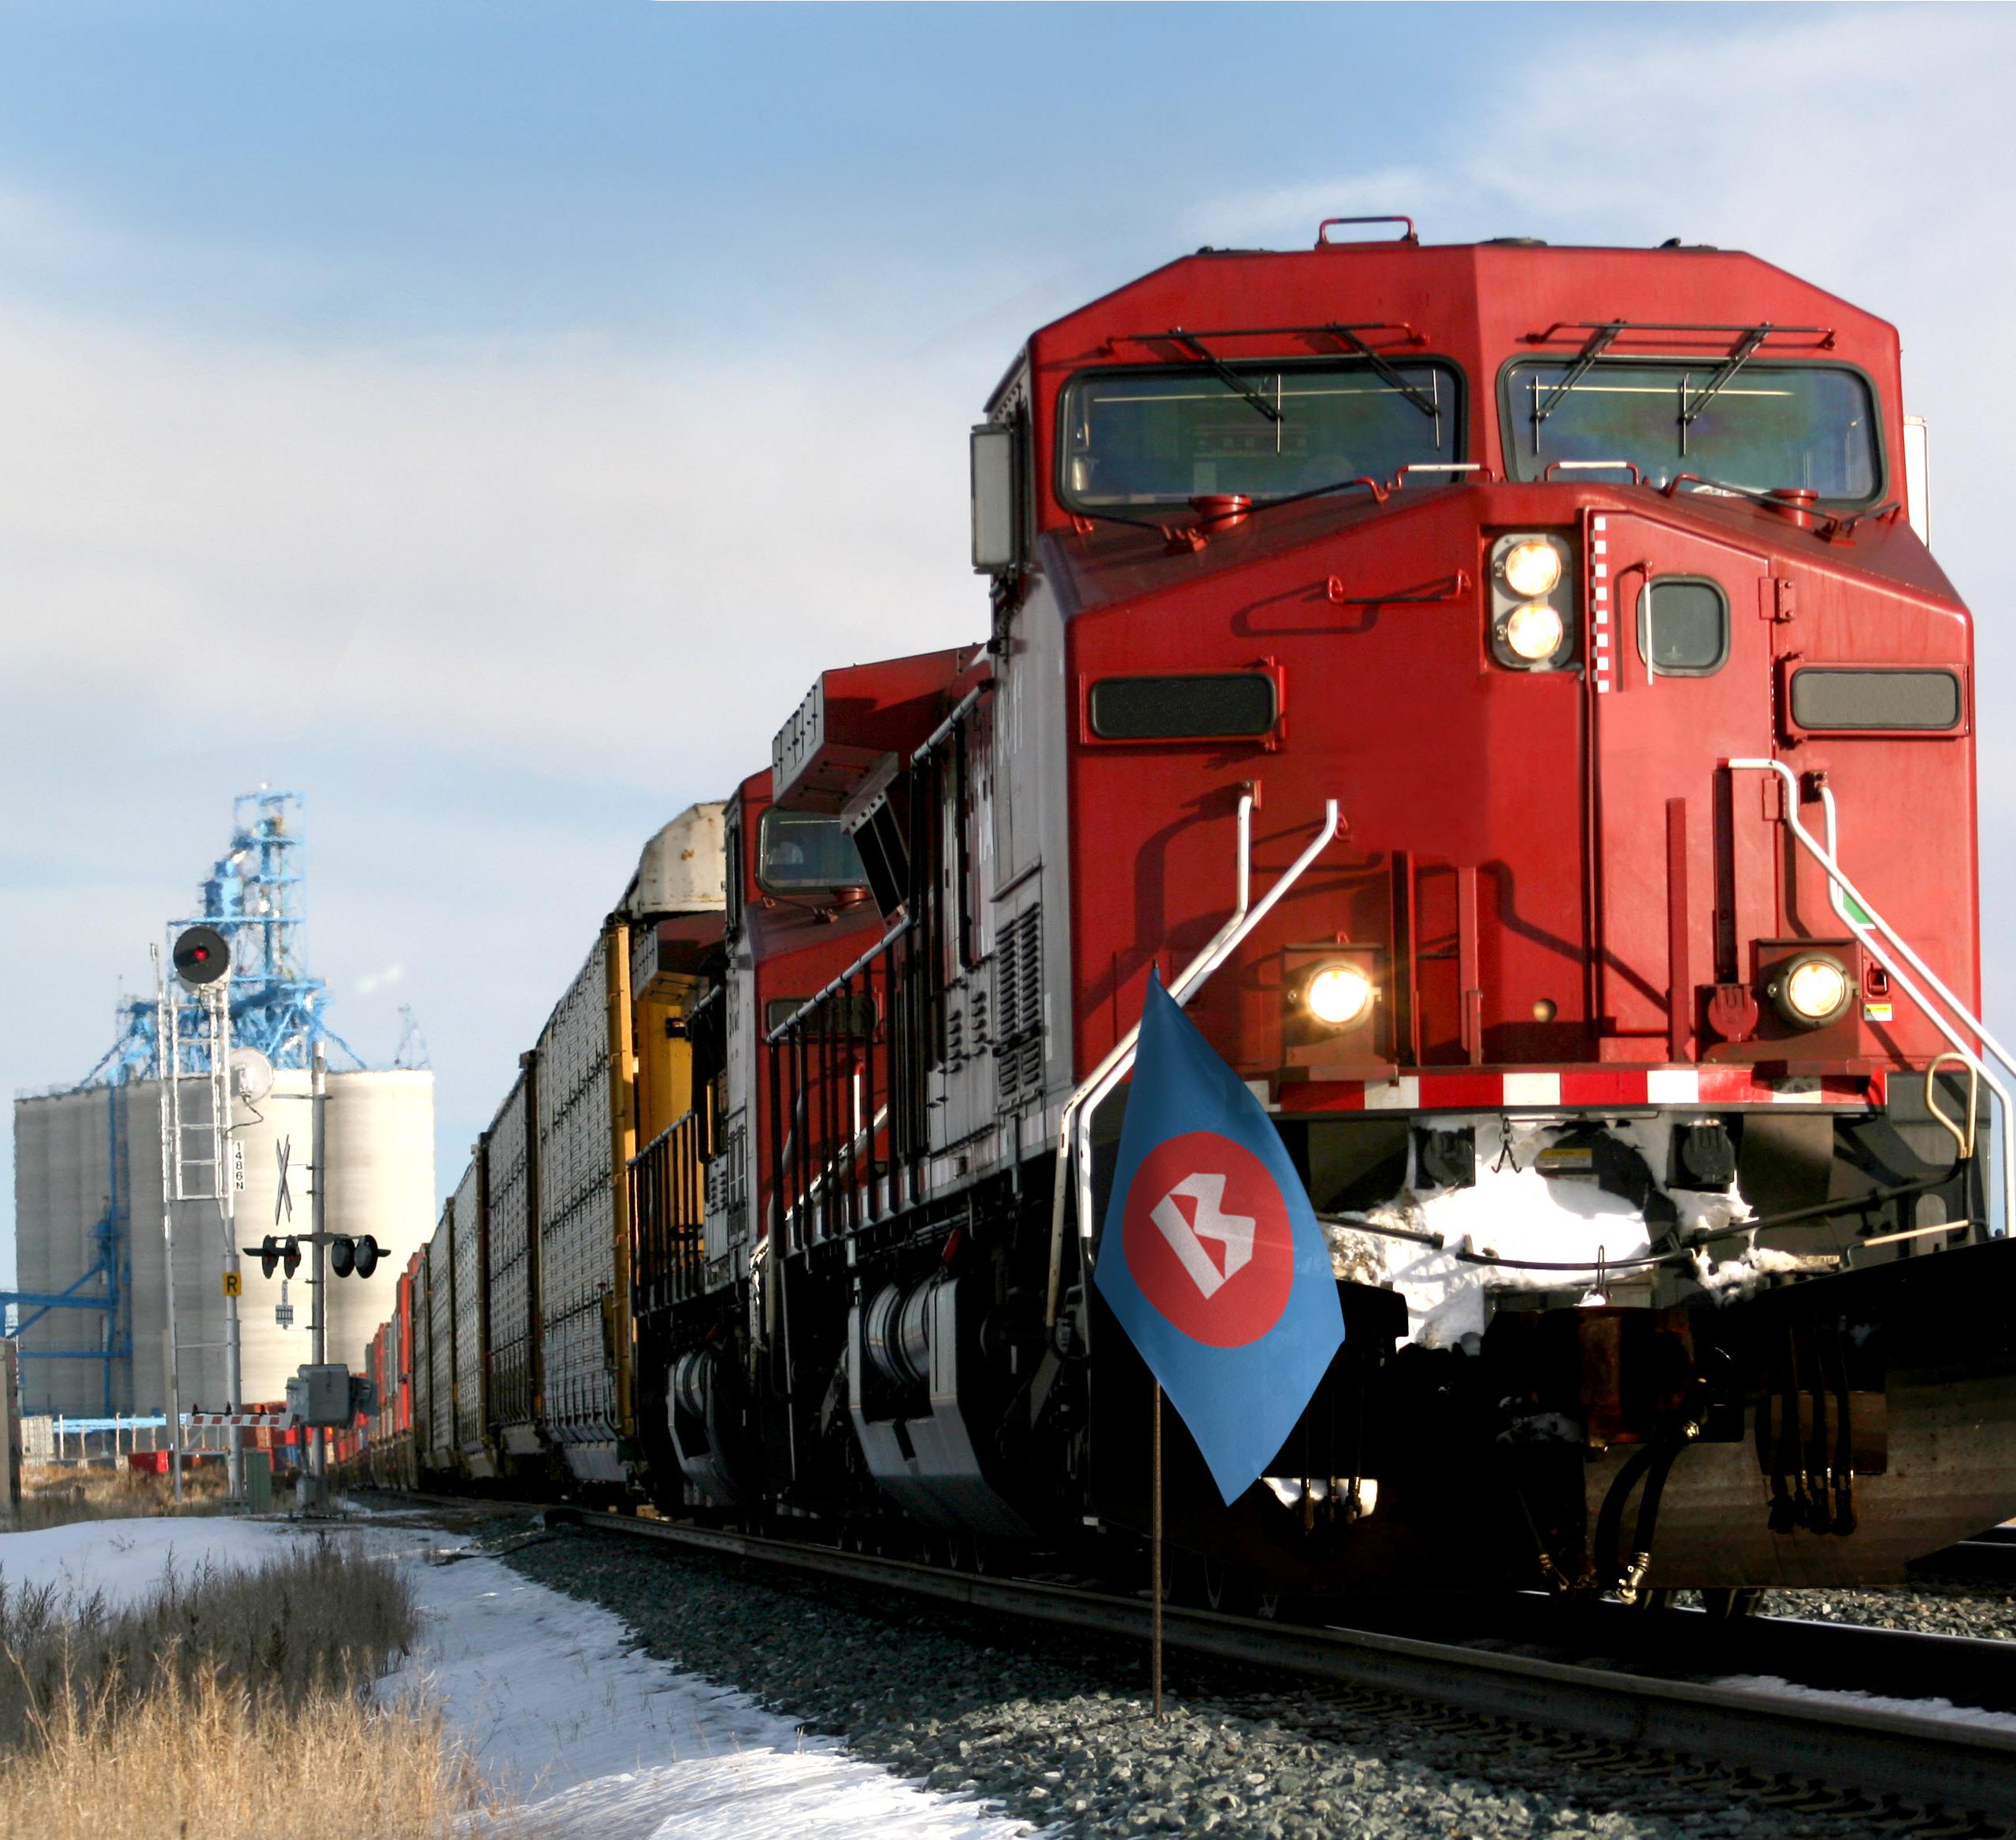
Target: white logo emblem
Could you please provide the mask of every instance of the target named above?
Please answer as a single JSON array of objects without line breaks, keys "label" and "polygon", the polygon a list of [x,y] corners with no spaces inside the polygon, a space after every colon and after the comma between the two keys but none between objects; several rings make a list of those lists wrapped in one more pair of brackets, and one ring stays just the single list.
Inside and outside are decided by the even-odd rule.
[{"label": "white logo emblem", "polygon": [[[1203,1296],[1208,1299],[1251,1260],[1256,1222],[1254,1218],[1224,1213],[1220,1208],[1227,1178],[1223,1174],[1193,1174],[1176,1185],[1152,1209],[1151,1216]],[[1221,1270],[1200,1242],[1206,1237],[1217,1241],[1224,1249]],[[1194,1219],[1187,1219],[1177,1200],[1180,1196],[1194,1202]]]}]

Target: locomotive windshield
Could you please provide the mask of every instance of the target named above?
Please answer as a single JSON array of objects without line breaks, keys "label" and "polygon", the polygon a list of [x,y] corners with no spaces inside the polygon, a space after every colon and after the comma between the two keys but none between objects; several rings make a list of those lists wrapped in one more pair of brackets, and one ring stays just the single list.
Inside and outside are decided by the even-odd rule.
[{"label": "locomotive windshield", "polygon": [[1677,475],[1690,473],[1714,484],[1752,488],[1810,488],[1823,500],[1862,501],[1875,495],[1880,480],[1874,408],[1868,384],[1853,371],[1833,366],[1748,364],[1710,391],[1720,367],[1716,362],[1598,362],[1580,370],[1574,359],[1514,362],[1505,372],[1508,425],[1506,447],[1513,477],[1532,479],[1558,461],[1630,461],[1651,484],[1665,484]]},{"label": "locomotive windshield", "polygon": [[1062,404],[1064,503],[1080,509],[1183,504],[1202,495],[1242,494],[1258,502],[1322,490],[1362,477],[1388,480],[1403,466],[1458,459],[1460,406],[1455,373],[1438,363],[1388,364],[1380,369],[1357,362],[1099,370],[1077,377],[1066,388]]},{"label": "locomotive windshield", "polygon": [[764,887],[775,890],[845,888],[865,885],[867,879],[855,844],[836,818],[771,809],[765,811],[761,822],[758,881]]}]

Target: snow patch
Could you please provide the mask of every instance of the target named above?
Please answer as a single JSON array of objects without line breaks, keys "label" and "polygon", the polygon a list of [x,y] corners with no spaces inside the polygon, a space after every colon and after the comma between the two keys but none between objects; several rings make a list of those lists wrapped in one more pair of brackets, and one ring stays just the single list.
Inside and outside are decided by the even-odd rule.
[{"label": "snow patch", "polygon": [[[498,1840],[755,1840],[816,1831],[822,1840],[1018,1840],[1035,1831],[973,1801],[933,1793],[844,1752],[740,1693],[647,1656],[617,1616],[524,1579],[497,1559],[469,1553],[467,1538],[388,1515],[352,1523],[305,1523],[219,1516],[100,1521],[0,1536],[0,1576],[9,1590],[46,1583],[123,1604],[145,1597],[172,1564],[180,1572],[250,1567],[328,1532],[390,1562],[408,1564],[426,1629],[421,1653],[378,1686],[382,1701],[422,1689],[439,1701],[487,1769],[521,1797],[521,1811],[467,1830]],[[469,1553],[449,1565],[425,1563],[447,1552]]]},{"label": "snow patch", "polygon": [[185,1577],[207,1564],[224,1570],[249,1568],[283,1554],[301,1531],[291,1523],[218,1515],[191,1515],[83,1522],[41,1530],[0,1533],[0,1577],[9,1590],[48,1585],[83,1597],[98,1591],[115,1608],[150,1594],[171,1564]]},{"label": "snow patch", "polygon": [[[1653,1237],[1640,1206],[1589,1180],[1541,1174],[1539,1156],[1572,1128],[1560,1119],[1529,1121],[1482,1117],[1440,1121],[1473,1127],[1477,1144],[1476,1182],[1468,1188],[1403,1191],[1392,1201],[1355,1215],[1334,1216],[1324,1223],[1335,1275],[1355,1282],[1390,1286],[1408,1303],[1410,1341],[1427,1348],[1454,1348],[1486,1326],[1488,1293],[1594,1286],[1600,1273],[1650,1252]],[[1748,1219],[1751,1211],[1735,1186],[1726,1194],[1663,1189],[1682,1234],[1718,1231]],[[1726,1243],[1737,1256],[1718,1265],[1711,1249],[1695,1256],[1696,1275],[1710,1291],[1747,1295],[1781,1256],[1752,1252],[1740,1237]],[[1656,1184],[1668,1169],[1674,1120],[1661,1118],[1609,1121],[1608,1136],[1641,1155]],[[1454,1255],[1459,1253],[1571,1267],[1556,1271],[1475,1264]],[[1365,1228],[1440,1236],[1442,1250]]]},{"label": "snow patch", "polygon": [[2016,1732],[2016,1715],[1960,1705],[1943,1697],[1905,1698],[1873,1694],[1856,1690],[1823,1690],[1799,1685],[1774,1676],[1732,1676],[1716,1678],[1710,1684],[1723,1688],[1826,1704],[1876,1713],[1913,1716],[1932,1720]]}]

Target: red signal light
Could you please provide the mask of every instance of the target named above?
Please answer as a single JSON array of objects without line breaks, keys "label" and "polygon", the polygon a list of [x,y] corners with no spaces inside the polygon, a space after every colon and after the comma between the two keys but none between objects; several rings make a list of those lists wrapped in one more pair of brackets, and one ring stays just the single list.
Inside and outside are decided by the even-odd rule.
[{"label": "red signal light", "polygon": [[215,982],[227,975],[229,969],[229,948],[224,937],[214,929],[206,926],[187,928],[174,941],[172,955],[176,972],[187,986],[195,988]]}]

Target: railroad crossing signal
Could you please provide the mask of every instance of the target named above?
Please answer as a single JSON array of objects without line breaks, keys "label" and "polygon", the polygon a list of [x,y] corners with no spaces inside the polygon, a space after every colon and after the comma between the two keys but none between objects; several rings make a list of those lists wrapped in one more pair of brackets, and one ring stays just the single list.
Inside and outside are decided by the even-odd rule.
[{"label": "railroad crossing signal", "polygon": [[373,1236],[325,1233],[265,1235],[258,1246],[239,1248],[245,1256],[258,1258],[263,1276],[270,1280],[278,1267],[291,1279],[298,1270],[304,1246],[320,1242],[328,1247],[331,1272],[337,1278],[371,1278],[384,1252]]},{"label": "railroad crossing signal", "polygon": [[291,1220],[292,1208],[288,1179],[288,1170],[291,1151],[291,1136],[280,1137],[275,1144],[278,1178],[276,1189],[274,1221],[276,1226],[280,1225],[284,1215]]},{"label": "railroad crossing signal", "polygon": [[277,1267],[284,1266],[285,1276],[291,1278],[298,1268],[302,1256],[298,1237],[288,1235],[284,1240],[268,1233],[258,1248],[245,1247],[239,1249],[243,1255],[258,1258],[263,1278],[271,1280]]},{"label": "railroad crossing signal", "polygon": [[380,1258],[380,1249],[372,1237],[367,1235],[354,1238],[346,1236],[334,1236],[330,1241],[330,1265],[335,1277],[343,1278],[354,1274],[361,1278],[370,1278]]},{"label": "railroad crossing signal", "polygon": [[222,1274],[222,1293],[225,1297],[235,1298],[243,1295],[243,1275],[236,1271],[227,1271]]}]

